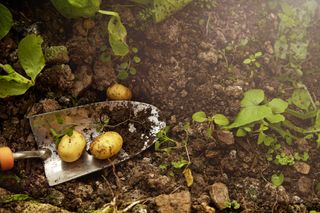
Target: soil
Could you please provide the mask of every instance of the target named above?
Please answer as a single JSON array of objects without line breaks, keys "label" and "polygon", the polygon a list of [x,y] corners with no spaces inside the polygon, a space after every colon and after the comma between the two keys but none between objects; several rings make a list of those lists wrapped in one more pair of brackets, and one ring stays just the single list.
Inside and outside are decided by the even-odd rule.
[{"label": "soil", "polygon": [[[192,122],[191,116],[194,112],[203,111],[210,115],[222,113],[232,120],[239,111],[243,93],[252,88],[262,88],[268,98],[289,98],[294,90],[292,83],[280,77],[283,73],[290,73],[290,69],[275,59],[273,46],[277,37],[280,19],[277,15],[279,8],[273,8],[265,1],[218,0],[214,1],[196,0],[174,15],[158,24],[141,21],[136,17],[140,8],[113,4],[112,8],[118,10],[128,31],[128,43],[130,47],[137,47],[141,62],[135,65],[137,73],[122,81],[117,79],[120,64],[130,59],[112,56],[110,61],[104,57],[111,54],[106,29],[108,17],[99,15],[92,18],[68,20],[64,18],[47,2],[32,0],[22,1],[2,1],[13,13],[15,25],[8,35],[0,41],[0,63],[10,63],[20,73],[25,74],[17,60],[16,48],[22,37],[31,32],[42,34],[45,42],[44,48],[62,45],[68,48],[68,57],[48,63],[38,78],[36,84],[23,95],[0,100],[0,146],[9,146],[13,151],[34,150],[38,148],[27,117],[31,115],[106,100],[105,89],[117,80],[132,89],[134,100],[151,104],[160,109],[163,117],[170,129],[168,136],[174,140],[171,145],[177,145],[169,152],[156,152],[153,146],[137,156],[115,166],[51,187],[47,183],[41,159],[18,160],[13,170],[0,173],[0,198],[12,194],[28,194],[32,199],[49,206],[48,210],[31,210],[37,212],[89,212],[113,205],[122,210],[136,201],[140,201],[129,211],[136,212],[306,212],[320,209],[320,192],[319,188],[320,168],[318,161],[320,153],[315,142],[299,139],[290,147],[280,138],[281,143],[289,153],[294,150],[309,152],[309,160],[292,166],[279,166],[265,159],[268,147],[257,144],[257,135],[241,138],[221,131],[216,125],[213,131],[213,137],[208,137],[206,131],[209,124]],[[301,69],[305,71],[302,80],[316,100],[320,100],[319,26],[320,12],[319,7],[309,30],[309,53]],[[31,207],[24,201],[0,202],[0,212],[30,212]],[[192,171],[193,185],[188,187],[183,173],[184,169],[175,168],[170,164],[189,157],[191,162],[188,168]],[[137,146],[131,145],[137,138],[127,132],[129,123],[114,129],[125,136],[124,148],[134,152]],[[260,69],[242,64],[245,57],[258,51],[263,52]],[[119,110],[112,112],[111,126],[130,118],[132,112]],[[241,205],[240,209],[223,209],[217,200],[224,197],[235,200]],[[284,183],[278,187],[273,186],[270,176],[281,172],[285,175]],[[138,132],[146,131],[150,124],[136,125]],[[185,130],[183,125],[190,122],[190,128]],[[221,196],[217,198],[217,185]],[[107,2],[102,8],[110,8]],[[145,120],[142,114],[138,121]]]}]

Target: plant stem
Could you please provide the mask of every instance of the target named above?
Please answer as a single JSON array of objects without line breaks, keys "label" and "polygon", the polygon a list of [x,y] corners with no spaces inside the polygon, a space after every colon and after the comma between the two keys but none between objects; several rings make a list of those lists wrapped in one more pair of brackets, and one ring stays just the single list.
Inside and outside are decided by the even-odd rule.
[{"label": "plant stem", "polygon": [[309,119],[315,117],[317,114],[318,110],[314,110],[309,112],[303,113],[287,108],[285,112],[293,116],[303,120]]}]

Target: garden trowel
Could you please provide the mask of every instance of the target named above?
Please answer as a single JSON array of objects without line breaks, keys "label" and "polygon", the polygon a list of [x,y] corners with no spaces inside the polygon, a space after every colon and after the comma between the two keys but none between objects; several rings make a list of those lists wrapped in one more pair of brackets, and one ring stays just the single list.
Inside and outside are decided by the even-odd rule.
[{"label": "garden trowel", "polygon": [[[1,170],[7,170],[13,168],[14,160],[37,157],[43,159],[46,177],[50,186],[56,185],[122,162],[140,153],[152,145],[156,140],[156,134],[165,126],[165,122],[161,120],[158,109],[152,105],[144,103],[132,101],[106,101],[50,112],[29,117],[31,127],[39,149],[38,151],[28,151],[12,153],[8,147],[0,147],[0,166]],[[116,109],[130,109],[133,111],[132,120],[143,111],[147,112],[147,116],[137,122],[130,123],[131,118],[127,126],[133,133],[138,135],[139,143],[139,149],[134,149],[130,150],[130,147],[122,148],[118,154],[110,159],[104,160],[100,160],[96,159],[86,151],[79,160],[71,163],[62,162],[57,152],[57,147],[53,137],[52,130],[59,132],[63,130],[71,127],[80,132],[85,136],[87,144],[86,150],[88,150],[91,143],[94,138],[101,134],[101,128],[100,128],[102,112],[111,112]],[[139,128],[134,127],[140,123],[149,123],[151,127],[143,132],[138,132]]]}]

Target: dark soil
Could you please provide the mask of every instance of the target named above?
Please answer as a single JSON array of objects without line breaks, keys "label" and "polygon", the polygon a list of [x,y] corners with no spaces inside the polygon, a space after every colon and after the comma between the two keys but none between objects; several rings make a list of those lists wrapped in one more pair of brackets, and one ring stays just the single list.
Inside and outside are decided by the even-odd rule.
[{"label": "dark soil", "polygon": [[[224,0],[214,1],[196,0],[170,18],[158,24],[143,22],[137,18],[138,8],[113,5],[113,9],[119,10],[128,31],[128,45],[139,49],[140,64],[135,65],[137,73],[122,81],[117,80],[119,64],[129,59],[113,57],[104,61],[102,56],[111,54],[105,27],[109,17],[98,15],[90,19],[65,20],[47,1],[3,1],[13,12],[16,24],[8,35],[0,41],[0,63],[10,63],[18,71],[24,74],[17,60],[16,48],[19,40],[31,30],[43,35],[45,46],[65,45],[69,52],[69,60],[48,65],[38,77],[36,86],[29,89],[24,95],[0,100],[0,146],[9,146],[13,151],[34,150],[38,148],[26,116],[106,100],[105,89],[115,81],[119,81],[133,90],[133,100],[149,103],[160,109],[166,122],[171,128],[168,134],[175,142],[170,145],[176,145],[170,153],[158,152],[152,147],[133,158],[117,165],[53,187],[49,187],[44,172],[42,161],[38,159],[18,160],[13,170],[0,173],[0,196],[12,193],[27,194],[41,203],[48,203],[69,211],[88,212],[104,207],[115,199],[119,210],[136,201],[141,201],[135,212],[179,212],[213,212],[213,207],[219,212],[307,212],[320,209],[320,192],[319,188],[320,168],[318,161],[320,153],[315,142],[302,139],[295,141],[292,146],[287,145],[283,139],[279,138],[288,153],[308,151],[310,157],[306,164],[312,169],[304,174],[293,166],[279,166],[266,159],[267,147],[257,144],[257,135],[241,138],[225,135],[215,126],[212,138],[206,135],[207,123],[193,123],[190,116],[197,111],[205,111],[208,115],[223,114],[232,120],[239,111],[243,93],[252,88],[262,88],[269,99],[277,97],[285,99],[291,96],[294,87],[288,78],[279,77],[291,70],[275,59],[273,46],[277,36],[279,24],[278,8],[272,8],[267,1],[254,1]],[[139,133],[148,131],[150,123],[141,123],[150,112],[139,114],[137,118],[130,110],[122,109],[117,111],[102,111],[101,120],[105,120],[105,115],[110,116],[109,126],[124,123],[114,128],[105,126],[104,130],[118,131],[124,138],[124,149],[134,153],[141,148],[138,136],[128,132],[129,122],[123,122],[130,119]],[[320,100],[319,26],[320,12],[319,7],[309,30],[309,53],[302,67],[304,73],[302,80],[316,100]],[[240,210],[225,209],[221,211],[211,198],[212,185],[220,182],[226,185],[231,200],[236,200],[241,206]],[[192,171],[194,181],[192,187],[187,187],[182,169],[173,168],[170,163],[189,158],[184,147],[186,141],[191,164],[187,167]],[[244,65],[243,60],[249,55],[258,51],[263,51],[260,68]],[[0,203],[0,212],[21,212],[21,201]],[[286,176],[283,185],[277,188],[271,184],[271,176],[281,172]],[[92,28],[85,28],[83,23],[89,20],[93,23]],[[162,201],[166,202],[165,195],[171,196],[164,207],[159,200],[159,194]],[[191,123],[187,132],[183,127],[186,121]],[[106,2],[103,8],[111,8]],[[182,193],[185,198],[181,200]],[[247,44],[241,45],[246,40]]]}]

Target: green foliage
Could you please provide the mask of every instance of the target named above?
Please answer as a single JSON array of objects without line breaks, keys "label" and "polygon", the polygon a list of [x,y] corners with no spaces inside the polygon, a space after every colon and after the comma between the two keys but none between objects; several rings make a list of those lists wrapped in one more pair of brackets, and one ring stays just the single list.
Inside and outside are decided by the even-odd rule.
[{"label": "green foliage", "polygon": [[192,1],[193,0],[153,0],[153,14],[155,22],[159,23],[160,22],[164,20],[173,13],[179,10]]},{"label": "green foliage", "polygon": [[171,152],[171,149],[177,145],[177,141],[176,141],[172,139],[167,135],[171,127],[167,126],[165,127],[156,134],[157,139],[155,143],[155,151],[162,151],[168,154],[172,153]]},{"label": "green foliage", "polygon": [[189,164],[190,163],[186,160],[182,159],[176,162],[171,162],[171,165],[174,167],[172,168],[180,169]]},{"label": "green foliage", "polygon": [[289,66],[293,68],[299,76],[302,75],[301,66],[302,62],[306,59],[308,51],[308,46],[309,42],[307,38],[307,31],[309,26],[310,26],[318,4],[315,0],[308,0],[303,4],[302,4],[297,7],[292,5],[287,1],[280,1],[281,11],[278,15],[280,19],[279,30],[278,37],[274,45],[275,53],[277,59],[288,60]]},{"label": "green foliage", "polygon": [[234,209],[238,209],[242,206],[235,200],[231,200],[233,201],[227,201],[225,205],[226,208]]},{"label": "green foliage", "polygon": [[4,5],[0,3],[0,12],[1,16],[0,21],[0,41],[4,36],[8,35],[7,34],[10,30],[13,24],[12,14],[11,13],[8,8],[4,6]]},{"label": "green foliage", "polygon": [[302,88],[297,88],[299,89],[295,89],[293,93],[291,98],[289,99],[290,103],[294,104],[294,105],[303,110],[308,111],[309,111],[310,105],[311,107],[311,102],[310,97],[308,91]]},{"label": "green foliage", "polygon": [[128,54],[129,52],[129,48],[125,41],[127,34],[127,33],[126,29],[122,23],[119,15],[117,14],[115,15],[113,15],[109,21],[108,26],[109,38],[109,42],[115,55],[122,56],[124,56]]},{"label": "green foliage", "polygon": [[205,112],[201,111],[197,112],[192,115],[192,119],[197,122],[200,122],[201,123],[206,121],[207,120],[207,116]]},{"label": "green foliage", "polygon": [[281,186],[284,180],[284,176],[281,172],[279,175],[275,174],[272,175],[271,180],[272,184],[277,187]]},{"label": "green foliage", "polygon": [[[130,53],[126,58],[128,59],[124,61],[126,62],[121,63],[117,68],[118,72],[117,78],[121,80],[124,80],[128,78],[130,74],[131,75],[135,75],[137,74],[137,70],[135,67],[136,64],[140,63],[141,60],[139,56],[137,55],[133,55],[133,58]],[[137,54],[138,52],[138,48],[133,47],[131,50],[131,51],[133,54]]]},{"label": "green foliage", "polygon": [[28,35],[19,43],[18,50],[18,58],[21,65],[25,70],[26,74],[32,79],[30,80],[18,73],[8,64],[0,64],[0,68],[1,68],[8,74],[0,76],[0,98],[4,98],[10,96],[20,95],[25,93],[29,88],[35,84],[35,80],[37,76],[41,71],[45,65],[45,61],[41,47],[43,40],[41,36],[33,35]]},{"label": "green foliage", "polygon": [[90,17],[93,16],[99,11],[100,7],[101,0],[51,0],[51,1],[54,6],[61,14],[67,18]]},{"label": "green foliage", "polygon": [[7,195],[1,198],[0,200],[0,204],[11,203],[9,202],[24,201],[33,199],[29,196],[30,195],[25,194],[15,194],[11,195]]},{"label": "green foliage", "polygon": [[260,68],[261,66],[261,65],[257,60],[263,55],[262,52],[258,51],[260,52],[257,52],[254,54],[249,55],[249,58],[248,56],[245,60],[244,58],[243,64],[250,65],[254,65],[257,67],[255,68]]}]

